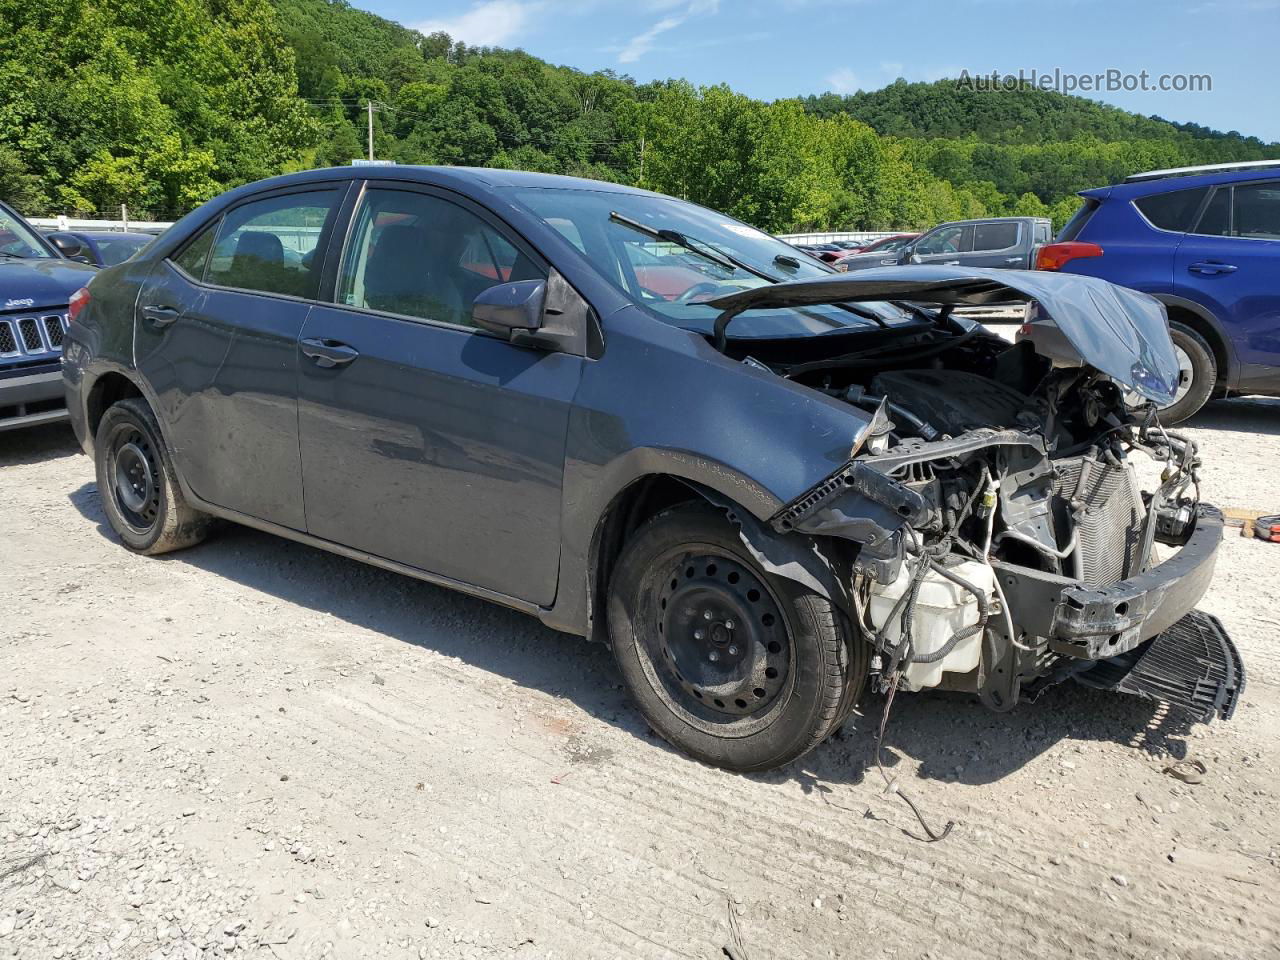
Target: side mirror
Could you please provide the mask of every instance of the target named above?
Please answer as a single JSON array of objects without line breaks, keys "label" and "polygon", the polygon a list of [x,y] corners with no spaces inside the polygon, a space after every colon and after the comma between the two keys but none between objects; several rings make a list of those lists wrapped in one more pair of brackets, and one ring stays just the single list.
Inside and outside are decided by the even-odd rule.
[{"label": "side mirror", "polygon": [[63,234],[52,234],[48,238],[58,251],[65,257],[69,259],[83,259],[85,255],[84,246],[73,237]]},{"label": "side mirror", "polygon": [[915,252],[913,248],[908,247],[903,251],[901,263],[906,264],[919,264],[923,262],[921,256]]},{"label": "side mirror", "polygon": [[472,309],[472,321],[479,327],[490,332],[507,337],[517,332],[531,332],[541,329],[547,289],[546,280],[536,279],[497,284],[485,290],[476,297]]}]

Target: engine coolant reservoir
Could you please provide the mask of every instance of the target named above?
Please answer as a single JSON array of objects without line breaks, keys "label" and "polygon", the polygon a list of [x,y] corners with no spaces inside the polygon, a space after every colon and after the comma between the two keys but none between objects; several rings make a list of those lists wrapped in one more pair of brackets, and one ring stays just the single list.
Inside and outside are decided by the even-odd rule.
[{"label": "engine coolant reservoir", "polygon": [[[959,629],[978,623],[979,610],[977,600],[971,592],[930,569],[923,577],[912,621],[913,652],[917,655],[931,653],[941,648]],[[974,669],[979,663],[983,635],[980,631],[960,641],[946,657],[936,662],[910,665],[905,669],[903,688],[912,691],[939,685],[944,672],[965,673]],[[868,611],[869,618],[878,630],[883,627],[897,601],[910,587],[912,564],[904,564],[898,578],[888,585],[873,584]],[[962,561],[946,568],[984,592],[987,598],[990,615],[997,608],[992,569],[985,564],[974,561]],[[891,650],[899,641],[901,633],[901,617],[897,617],[885,634]]]}]

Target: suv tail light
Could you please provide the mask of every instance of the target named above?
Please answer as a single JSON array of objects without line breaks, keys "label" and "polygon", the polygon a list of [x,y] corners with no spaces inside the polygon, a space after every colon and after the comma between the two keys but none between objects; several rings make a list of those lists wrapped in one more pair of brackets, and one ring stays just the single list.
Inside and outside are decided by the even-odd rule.
[{"label": "suv tail light", "polygon": [[1045,244],[1037,251],[1035,269],[1055,272],[1072,259],[1099,257],[1103,255],[1103,248],[1096,243],[1074,241]]},{"label": "suv tail light", "polygon": [[81,287],[72,294],[69,301],[68,312],[69,321],[74,322],[85,307],[90,301],[90,293],[88,287]]}]

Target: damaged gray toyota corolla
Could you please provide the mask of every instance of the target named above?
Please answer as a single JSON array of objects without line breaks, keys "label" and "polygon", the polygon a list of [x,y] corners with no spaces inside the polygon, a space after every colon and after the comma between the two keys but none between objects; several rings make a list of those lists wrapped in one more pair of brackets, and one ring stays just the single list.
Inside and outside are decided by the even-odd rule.
[{"label": "damaged gray toyota corolla", "polygon": [[[1163,700],[1202,720],[1231,715],[1245,682],[1239,655],[1217,621],[1193,608],[1208,587],[1221,534],[1221,513],[1200,501],[1195,445],[1157,422],[1154,407],[1172,398],[1178,370],[1162,306],[1147,296],[1083,276],[920,267],[837,274],[751,227],[692,204],[616,185],[503,171],[397,167],[311,171],[241,188],[203,206],[130,262],[103,271],[73,299],[64,365],[72,425],[96,465],[108,522],[129,548],[152,555],[199,542],[220,516],[524,610],[556,628],[608,641],[633,698],[655,731],[696,758],[736,770],[764,770],[800,757],[842,724],[870,680],[884,691],[960,690],[1003,712],[1065,679]],[[1026,302],[1029,318],[1012,345],[955,314],[956,306]],[[1160,478],[1144,492],[1133,462],[1153,458]]]}]

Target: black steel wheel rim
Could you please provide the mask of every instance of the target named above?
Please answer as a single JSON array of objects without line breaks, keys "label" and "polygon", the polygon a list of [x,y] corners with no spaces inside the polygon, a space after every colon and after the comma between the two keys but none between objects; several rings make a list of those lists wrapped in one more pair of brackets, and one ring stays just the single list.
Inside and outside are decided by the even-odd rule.
[{"label": "black steel wheel rim", "polygon": [[108,474],[111,495],[119,512],[127,525],[138,533],[144,534],[154,527],[160,513],[160,476],[154,448],[143,433],[135,427],[125,426],[116,432],[112,440]]},{"label": "black steel wheel rim", "polygon": [[740,725],[753,726],[771,719],[791,681],[793,657],[785,619],[771,592],[752,568],[732,556],[699,550],[670,557],[655,566],[655,574],[663,576],[645,598],[651,605],[646,621],[651,627],[641,644],[650,676],[660,685],[668,703],[704,726]]}]

